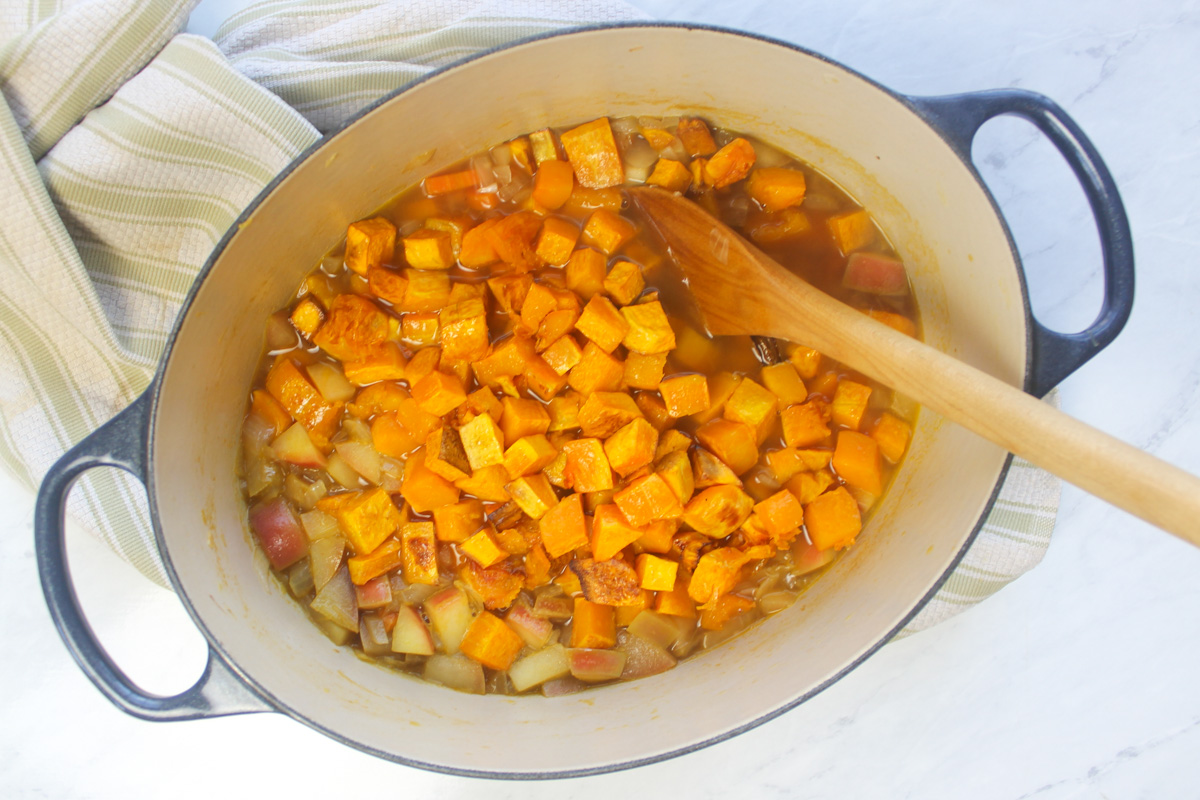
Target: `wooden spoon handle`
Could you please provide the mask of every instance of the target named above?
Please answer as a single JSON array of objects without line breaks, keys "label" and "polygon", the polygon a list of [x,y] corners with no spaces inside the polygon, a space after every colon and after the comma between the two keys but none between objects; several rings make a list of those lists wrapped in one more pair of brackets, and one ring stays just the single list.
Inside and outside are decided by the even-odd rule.
[{"label": "wooden spoon handle", "polygon": [[[999,380],[853,310],[792,275],[766,256],[756,254],[775,285],[778,302],[792,311],[769,315],[780,321],[770,334],[804,343],[905,394],[930,409],[1093,494],[1189,542],[1200,547],[1200,479],[1065,414]],[[794,322],[798,312],[808,317],[803,323]],[[821,341],[814,341],[813,331],[821,331]]]}]

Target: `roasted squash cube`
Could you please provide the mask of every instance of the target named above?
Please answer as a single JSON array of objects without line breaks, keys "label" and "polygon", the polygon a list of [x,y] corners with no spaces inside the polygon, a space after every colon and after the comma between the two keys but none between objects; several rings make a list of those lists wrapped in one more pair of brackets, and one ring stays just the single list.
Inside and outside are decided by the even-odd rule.
[{"label": "roasted squash cube", "polygon": [[[403,307],[408,284],[408,279],[401,273],[388,268],[372,268],[368,273],[368,290],[373,295],[397,308]],[[331,296],[328,301],[332,303],[336,296]]]},{"label": "roasted squash cube", "polygon": [[765,209],[772,212],[798,205],[803,201],[806,191],[806,182],[804,173],[797,169],[773,167],[755,169],[746,184],[746,191],[749,196]]},{"label": "roasted squash cube", "polygon": [[405,260],[412,268],[431,270],[448,269],[456,263],[450,234],[444,231],[432,230],[423,228],[402,239]]},{"label": "roasted squash cube", "polygon": [[558,558],[588,544],[587,529],[582,506],[582,495],[573,492],[562,499],[541,518],[539,528],[543,546],[547,554],[552,558]]},{"label": "roasted squash cube", "polygon": [[523,328],[531,333],[536,332],[544,318],[551,312],[558,308],[558,300],[553,291],[543,284],[534,282],[530,287],[521,306],[520,320]]},{"label": "roasted squash cube", "polygon": [[647,390],[656,390],[662,381],[666,363],[667,353],[647,354],[632,352],[626,358],[624,366],[624,381],[629,387]]},{"label": "roasted squash cube", "polygon": [[597,294],[590,299],[576,323],[575,327],[591,341],[607,353],[611,353],[622,341],[629,329],[629,325],[623,316],[606,297]]},{"label": "roasted squash cube", "polygon": [[581,438],[564,444],[562,450],[566,455],[566,476],[575,492],[592,492],[610,490],[614,487],[612,471],[601,441],[596,438]]},{"label": "roasted squash cube", "polygon": [[289,357],[278,359],[268,374],[265,382],[267,391],[290,415],[306,429],[318,448],[326,448],[329,439],[338,429],[343,407],[342,402],[328,402]]},{"label": "roasted squash cube", "polygon": [[528,389],[540,398],[548,400],[554,397],[567,385],[568,377],[557,373],[545,360],[536,356],[530,363],[523,375]]},{"label": "roasted squash cube", "polygon": [[373,551],[398,529],[401,523],[401,514],[385,490],[379,488],[357,493],[337,507],[333,515],[337,518],[345,538],[357,554],[366,554]]},{"label": "roasted squash cube", "polygon": [[683,508],[670,485],[657,473],[652,473],[634,481],[613,495],[613,501],[621,510],[630,525],[640,529],[659,519],[672,519],[681,515]]},{"label": "roasted squash cube", "polygon": [[656,300],[623,307],[621,313],[628,325],[628,330],[623,339],[623,344],[632,352],[646,354],[665,353],[676,347],[676,338],[660,302]]},{"label": "roasted squash cube", "polygon": [[728,622],[738,615],[755,607],[755,601],[729,593],[718,598],[715,602],[708,605],[700,612],[700,625],[702,629],[715,631],[723,629]]},{"label": "roasted squash cube", "polygon": [[819,470],[829,465],[832,455],[831,451],[817,450],[802,450],[794,448],[784,448],[768,451],[765,455],[766,463],[776,480],[781,484],[786,482],[800,472]]},{"label": "roasted squash cube", "polygon": [[486,305],[481,297],[468,297],[450,303],[440,310],[439,317],[441,332],[440,338],[444,359],[472,361],[485,357],[489,347]]},{"label": "roasted squash cube", "polygon": [[520,477],[506,484],[505,488],[515,503],[532,519],[539,520],[551,509],[557,505],[558,498],[547,478],[541,473]]},{"label": "roasted squash cube", "polygon": [[631,523],[617,505],[610,503],[599,505],[595,510],[592,523],[591,546],[593,557],[598,561],[609,561],[641,536],[641,531]]},{"label": "roasted squash cube", "polygon": [[529,138],[535,163],[538,168],[547,161],[560,159],[560,151],[557,133],[547,128],[529,134]]},{"label": "roasted squash cube", "polygon": [[545,351],[554,343],[574,329],[582,311],[576,308],[559,308],[547,314],[538,327],[535,350],[540,353]]},{"label": "roasted squash cube", "polygon": [[504,465],[510,477],[515,478],[539,472],[557,457],[558,451],[551,444],[544,434],[535,434],[519,438],[506,450]]},{"label": "roasted squash cube", "polygon": [[646,553],[641,553],[637,558],[635,567],[640,586],[644,589],[651,591],[671,591],[675,585],[678,563]]},{"label": "roasted squash cube", "polygon": [[405,342],[419,347],[423,347],[437,344],[439,340],[439,315],[434,312],[416,312],[403,315],[401,322],[401,337]]},{"label": "roasted squash cube", "polygon": [[497,218],[497,222],[485,230],[483,234],[491,244],[497,256],[508,265],[519,271],[527,271],[540,265],[540,261],[533,247],[533,241],[541,227],[541,218],[533,211],[520,211]]},{"label": "roasted squash cube", "polygon": [[566,286],[585,300],[603,291],[603,283],[606,276],[607,263],[605,255],[592,248],[585,247],[576,250],[572,253],[565,269]]},{"label": "roasted squash cube", "polygon": [[765,529],[775,540],[777,547],[786,544],[783,539],[795,533],[803,523],[803,509],[796,496],[785,488],[754,506],[755,514],[761,521]]},{"label": "roasted squash cube", "polygon": [[661,614],[694,620],[698,616],[695,602],[689,597],[686,583],[677,579],[675,587],[671,592],[658,592],[655,597],[654,610]]},{"label": "roasted squash cube", "polygon": [[887,412],[883,412],[878,419],[870,433],[871,437],[877,442],[881,453],[890,463],[897,463],[903,457],[908,445],[912,430],[908,423]]},{"label": "roasted squash cube", "polygon": [[677,128],[676,133],[689,155],[694,158],[698,156],[709,156],[717,151],[717,146],[705,121],[699,118],[691,117],[680,118]]},{"label": "roasted squash cube", "polygon": [[796,208],[786,208],[776,212],[764,212],[752,211],[743,225],[743,229],[757,244],[771,244],[791,240],[807,234],[813,227],[807,213]]},{"label": "roasted squash cube", "polygon": [[369,355],[388,338],[389,332],[388,316],[370,300],[354,294],[343,294],[336,297],[330,307],[326,322],[313,337],[312,341],[332,356],[342,361],[354,360]]},{"label": "roasted squash cube", "polygon": [[441,361],[441,349],[437,347],[429,347],[420,350],[411,358],[405,369],[405,378],[411,387],[439,368]]},{"label": "roasted squash cube", "polygon": [[874,439],[866,435],[853,431],[843,430],[838,433],[836,447],[832,460],[832,465],[840,477],[851,486],[876,496],[882,493],[882,480],[879,447]]},{"label": "roasted squash cube", "polygon": [[730,468],[736,475],[741,475],[750,469],[758,461],[757,435],[753,427],[745,423],[727,419],[716,419],[702,425],[696,432],[697,440]]},{"label": "roasted squash cube", "polygon": [[432,512],[434,521],[436,536],[439,541],[458,543],[464,541],[483,527],[485,520],[485,510],[482,502],[475,498],[468,498],[457,503],[436,507]]},{"label": "roasted squash cube", "polygon": [[565,132],[561,135],[561,142],[580,185],[593,189],[617,186],[624,182],[623,164],[607,117],[602,117]]},{"label": "roasted squash cube", "polygon": [[657,394],[645,391],[637,392],[634,399],[637,407],[655,429],[659,431],[664,431],[670,427],[674,421],[662,400]]},{"label": "roasted squash cube", "polygon": [[694,493],[695,485],[693,468],[685,450],[678,450],[666,454],[655,465],[656,472],[666,483],[674,494],[679,503],[685,503],[689,501]]},{"label": "roasted squash cube", "polygon": [[764,367],[761,374],[762,383],[778,398],[780,408],[785,408],[790,405],[803,402],[807,399],[808,392],[795,367],[792,363],[786,361]]},{"label": "roasted squash cube", "polygon": [[611,256],[632,239],[637,232],[634,224],[612,211],[602,208],[593,212],[584,227],[582,237],[584,243],[595,247],[605,254]]},{"label": "roasted squash cube", "polygon": [[838,383],[831,405],[832,421],[837,424],[858,431],[862,417],[866,410],[872,390],[870,386],[848,380],[843,380]]},{"label": "roasted squash cube", "polygon": [[508,273],[487,279],[487,284],[502,311],[509,314],[519,314],[533,281],[532,276],[526,273]]},{"label": "roasted squash cube", "polygon": [[399,346],[394,342],[389,341],[362,357],[344,362],[344,375],[350,383],[360,386],[386,381],[397,381],[405,378],[407,363]]},{"label": "roasted squash cube", "polygon": [[524,646],[524,640],[499,618],[487,611],[483,611],[473,619],[460,644],[460,648],[463,653],[474,660],[491,669],[503,671],[508,669]]},{"label": "roasted squash cube", "polygon": [[437,548],[434,526],[432,522],[410,522],[402,525],[400,530],[402,575],[405,581],[410,584],[437,585],[438,581]]},{"label": "roasted squash cube", "polygon": [[454,481],[470,475],[470,466],[457,431],[452,428],[443,426],[431,433],[425,444],[425,464],[427,468],[449,481]]},{"label": "roasted squash cube", "polygon": [[861,530],[861,518],[858,504],[850,493],[842,486],[820,495],[805,506],[804,510],[807,532],[814,545],[821,551],[832,548],[843,549],[851,545]]},{"label": "roasted squash cube", "polygon": [[663,158],[657,161],[652,172],[645,182],[650,185],[657,185],[669,191],[682,193],[686,191],[691,183],[691,174],[687,167],[681,162],[669,159]]},{"label": "roasted squash cube", "polygon": [[739,487],[730,485],[722,485],[708,488],[696,495],[686,504],[682,518],[683,522],[697,532],[714,539],[724,538],[742,526],[753,511],[754,500]]},{"label": "roasted squash cube", "polygon": [[448,274],[444,271],[408,269],[405,274],[407,281],[401,311],[438,311],[448,303],[451,289]]},{"label": "roasted squash cube", "polygon": [[509,480],[507,472],[501,463],[473,470],[471,476],[454,481],[454,485],[462,491],[484,501],[502,503],[508,502],[511,498],[505,487]]},{"label": "roasted squash cube", "polygon": [[486,525],[458,545],[460,551],[484,568],[490,567],[506,559],[510,554],[500,546],[493,535],[493,530],[490,525]]},{"label": "roasted squash cube", "polygon": [[875,238],[875,226],[870,216],[863,208],[830,216],[826,221],[827,228],[844,256],[869,245]]},{"label": "roasted squash cube", "polygon": [[595,392],[587,397],[580,407],[578,419],[584,436],[607,438],[635,419],[643,416],[633,399],[625,392]]},{"label": "roasted squash cube", "polygon": [[452,483],[426,467],[423,452],[420,457],[414,456],[409,458],[405,464],[404,474],[400,490],[401,494],[415,512],[426,513],[440,506],[457,502],[461,491]]},{"label": "roasted squash cube", "polygon": [[347,559],[347,568],[352,582],[357,586],[362,586],[373,579],[402,566],[401,550],[403,545],[396,539],[388,539],[372,552],[368,554],[352,556]]},{"label": "roasted squash cube", "polygon": [[750,560],[743,551],[730,547],[721,547],[702,555],[689,583],[688,592],[692,600],[701,604],[713,603],[720,597],[731,591],[739,583],[742,567]]},{"label": "roasted squash cube", "polygon": [[620,389],[624,375],[624,362],[606,352],[593,342],[589,341],[584,347],[581,360],[568,374],[568,383],[575,390],[585,395],[597,392],[611,392]]},{"label": "roasted squash cube", "polygon": [[591,558],[574,558],[569,565],[571,570],[579,579],[583,596],[588,601],[606,606],[621,607],[639,605],[642,601],[642,591],[639,586],[636,573],[627,563],[619,559],[600,560]]},{"label": "roasted squash cube", "polygon": [[746,378],[738,385],[725,404],[724,415],[726,419],[745,423],[755,429],[759,442],[763,441],[774,425],[778,400],[774,394],[751,379]]},{"label": "roasted squash cube", "polygon": [[574,602],[574,609],[570,644],[572,648],[610,648],[616,645],[615,611],[613,607],[590,602],[582,597],[577,597]]},{"label": "roasted squash cube", "polygon": [[422,410],[412,398],[406,398],[400,402],[400,411],[378,414],[372,422],[371,427],[372,441],[374,448],[383,455],[395,458],[402,458],[425,442],[430,434],[441,424],[439,418]]},{"label": "roasted squash cube", "polygon": [[651,463],[657,445],[658,433],[645,418],[639,417],[627,423],[606,439],[604,446],[611,468],[624,478],[636,470]]},{"label": "roasted squash cube", "polygon": [[[559,375],[566,375],[582,358],[582,349],[574,338],[568,335],[563,335],[557,339],[542,352],[542,359]],[[628,371],[628,361],[625,369]]]},{"label": "roasted squash cube", "polygon": [[795,367],[798,374],[803,380],[809,380],[816,376],[819,366],[821,357],[819,352],[812,348],[796,345],[790,345],[788,352],[788,360]]},{"label": "roasted squash cube", "polygon": [[640,268],[636,263],[626,260],[618,260],[608,271],[603,284],[605,292],[617,302],[622,305],[627,305],[633,302],[641,293],[645,286],[645,282]]},{"label": "roasted squash cube", "polygon": [[749,173],[756,160],[755,150],[748,140],[738,137],[719,149],[704,165],[705,182],[718,189],[726,187],[742,179]]},{"label": "roasted squash cube", "polygon": [[481,413],[459,428],[459,434],[470,465],[473,471],[486,467],[504,464],[504,436],[499,426],[488,413]]},{"label": "roasted squash cube", "polygon": [[[580,235],[580,229],[573,221],[559,217],[548,217],[544,220],[535,244],[535,252],[545,263],[556,266],[563,266],[568,262]],[[551,162],[556,164],[561,162]]]},{"label": "roasted squash cube", "polygon": [[534,434],[543,434],[547,432],[550,420],[545,406],[533,400],[517,398],[504,398],[502,405],[503,412],[500,421],[500,427],[503,433],[506,446],[510,446],[522,437]]},{"label": "roasted squash cube", "polygon": [[536,357],[533,340],[518,332],[494,344],[491,354],[473,363],[472,367],[478,380],[486,386],[495,388],[499,383],[501,378],[507,377],[512,378],[524,373],[532,360]]},{"label": "roasted squash cube", "polygon": [[319,303],[311,297],[306,297],[296,306],[290,317],[293,327],[306,338],[311,338],[323,322],[325,315]]},{"label": "roasted squash cube", "polygon": [[549,433],[572,430],[579,427],[578,413],[581,402],[581,395],[576,392],[569,392],[563,395],[552,398],[547,405],[547,409],[550,419]]},{"label": "roasted squash cube", "polygon": [[828,404],[817,398],[804,403],[790,406],[781,413],[784,439],[788,446],[803,448],[822,442],[832,433],[827,424],[831,418]]},{"label": "roasted squash cube", "polygon": [[461,381],[455,376],[434,370],[411,387],[412,396],[423,410],[436,416],[443,416],[465,402],[466,394]]},{"label": "roasted squash cube", "polygon": [[658,387],[669,415],[678,418],[702,412],[709,409],[711,405],[707,379],[703,374],[679,374],[663,380]]},{"label": "roasted squash cube", "polygon": [[344,263],[352,271],[360,275],[366,275],[369,269],[379,267],[393,257],[396,237],[396,228],[391,222],[381,217],[377,217],[352,223],[348,226]]}]

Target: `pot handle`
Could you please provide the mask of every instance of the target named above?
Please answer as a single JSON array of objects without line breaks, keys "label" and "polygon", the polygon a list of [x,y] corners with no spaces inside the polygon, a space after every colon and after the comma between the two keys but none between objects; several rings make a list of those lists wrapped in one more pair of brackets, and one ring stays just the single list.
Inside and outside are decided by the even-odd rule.
[{"label": "pot handle", "polygon": [[72,448],[48,471],[40,487],[35,507],[34,534],[39,573],[47,606],[63,642],[84,673],[110,701],[130,715],[150,720],[182,720],[275,710],[238,677],[210,644],[206,669],[194,685],[176,696],[156,696],[143,691],[124,674],[100,645],[82,613],[67,567],[65,535],[65,503],[72,485],[85,471],[97,467],[117,467],[147,483],[147,438],[153,388],[139,397],[135,402]]},{"label": "pot handle", "polygon": [[1134,292],[1134,264],[1132,240],[1128,219],[1111,173],[1083,131],[1061,107],[1044,95],[1024,90],[1006,89],[945,96],[906,98],[932,126],[936,127],[967,164],[971,164],[971,147],[974,136],[985,122],[1000,115],[1013,114],[1028,120],[1048,137],[1073,170],[1084,191],[1096,221],[1103,256],[1104,296],[1099,316],[1085,329],[1075,334],[1052,331],[1033,318],[1032,337],[1032,375],[1028,391],[1039,398],[1108,345],[1124,327],[1132,308]]}]

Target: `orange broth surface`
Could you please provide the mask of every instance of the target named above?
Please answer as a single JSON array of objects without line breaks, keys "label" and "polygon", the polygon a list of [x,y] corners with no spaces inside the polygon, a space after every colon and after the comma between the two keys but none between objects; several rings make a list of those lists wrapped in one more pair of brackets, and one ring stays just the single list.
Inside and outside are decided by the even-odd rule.
[{"label": "orange broth surface", "polygon": [[760,142],[686,118],[599,118],[570,129],[538,131],[492,148],[405,191],[371,218],[350,224],[346,239],[309,274],[292,302],[268,320],[266,348],[244,422],[241,470],[253,536],[279,577],[332,641],[399,669],[465,692],[556,695],[662,672],[787,607],[857,536],[906,451],[917,410],[910,401],[798,343],[747,337],[709,338],[686,313],[684,292],[660,243],[631,209],[624,187],[648,183],[683,193],[818,288],[910,335],[919,335],[918,316],[903,266],[875,221],[826,175]]}]

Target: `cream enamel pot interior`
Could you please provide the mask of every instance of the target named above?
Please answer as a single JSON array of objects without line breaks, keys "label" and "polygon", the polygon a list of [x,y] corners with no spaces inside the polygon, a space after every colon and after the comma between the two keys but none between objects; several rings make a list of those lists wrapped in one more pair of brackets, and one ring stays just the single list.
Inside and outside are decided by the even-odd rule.
[{"label": "cream enamel pot interior", "polygon": [[[1027,92],[1000,92],[929,99],[900,97],[839,65],[790,45],[726,30],[674,25],[631,25],[583,29],[519,43],[447,68],[382,101],[313,148],[268,187],[221,243],[194,286],[151,388],[132,406],[70,452],[50,471],[38,499],[37,550],[47,602],[69,650],[102,692],[131,714],[151,719],[181,719],[265,710],[282,711],[342,742],[405,764],[469,775],[541,777],[587,774],[659,760],[711,744],[780,714],[835,681],[889,639],[932,595],[972,540],[1007,469],[1006,453],[928,412],[921,415],[906,464],[858,543],[794,605],[734,640],[655,677],[563,698],[467,696],[377,667],[330,643],[266,570],[249,537],[235,467],[246,392],[261,351],[265,317],[288,301],[302,278],[355,220],[370,214],[402,189],[469,154],[527,131],[608,116],[695,113],[788,150],[837,179],[878,218],[909,266],[928,342],[1007,381],[1040,395],[1110,341],[1125,321],[1132,298],[1132,263],[1124,214],[1108,172],[1079,130],[1052,102]],[[209,667],[194,688],[176,697],[151,697],[133,685],[108,658],[83,621],[64,562],[61,507],[72,482],[88,468],[106,465],[128,469],[146,483],[160,549],[176,591],[210,644]],[[1004,223],[968,160],[971,136],[984,121],[1003,112],[1024,115],[1051,137],[1080,177],[1095,210],[1106,259],[1106,299],[1103,314],[1086,333],[1067,337],[1045,331],[1030,316],[1021,270]]]}]

